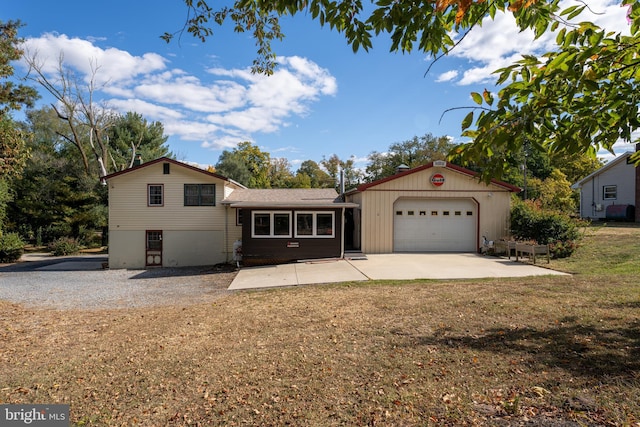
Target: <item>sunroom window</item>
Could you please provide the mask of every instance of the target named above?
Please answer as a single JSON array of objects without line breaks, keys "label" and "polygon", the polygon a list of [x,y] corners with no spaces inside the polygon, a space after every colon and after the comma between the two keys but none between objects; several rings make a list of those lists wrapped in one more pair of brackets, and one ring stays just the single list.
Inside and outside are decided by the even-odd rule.
[{"label": "sunroom window", "polygon": [[254,211],[252,214],[252,237],[264,238],[273,237],[281,238],[291,237],[291,212],[278,212]]},{"label": "sunroom window", "polygon": [[334,212],[296,212],[296,228],[295,237],[334,237]]}]

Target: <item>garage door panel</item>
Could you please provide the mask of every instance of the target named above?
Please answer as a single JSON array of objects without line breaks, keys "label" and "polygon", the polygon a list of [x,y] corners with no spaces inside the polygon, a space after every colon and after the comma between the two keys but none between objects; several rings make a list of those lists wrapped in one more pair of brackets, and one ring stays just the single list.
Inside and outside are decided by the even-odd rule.
[{"label": "garage door panel", "polygon": [[396,202],[394,206],[394,251],[401,252],[476,252],[476,205],[471,199],[402,199]]}]

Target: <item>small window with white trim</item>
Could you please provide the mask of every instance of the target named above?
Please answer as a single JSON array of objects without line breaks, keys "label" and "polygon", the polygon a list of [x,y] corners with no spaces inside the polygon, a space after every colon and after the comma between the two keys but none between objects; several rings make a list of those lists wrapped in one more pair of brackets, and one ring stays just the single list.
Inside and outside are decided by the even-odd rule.
[{"label": "small window with white trim", "polygon": [[164,206],[163,191],[163,184],[148,184],[148,206]]},{"label": "small window with white trim", "polygon": [[286,212],[278,211],[274,212],[264,211],[254,211],[252,214],[252,237],[259,238],[267,238],[271,237],[280,238],[291,238],[291,212]]},{"label": "small window with white trim", "polygon": [[603,200],[613,200],[617,199],[617,185],[607,185],[603,186]]}]

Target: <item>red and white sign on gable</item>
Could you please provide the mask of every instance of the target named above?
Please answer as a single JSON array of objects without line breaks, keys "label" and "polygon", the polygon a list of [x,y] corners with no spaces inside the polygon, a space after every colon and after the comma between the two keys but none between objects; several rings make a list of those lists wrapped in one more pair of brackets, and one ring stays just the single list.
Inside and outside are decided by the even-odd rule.
[{"label": "red and white sign on gable", "polygon": [[432,184],[433,185],[437,187],[441,186],[445,183],[445,179],[443,175],[439,173],[433,174],[430,180]]}]

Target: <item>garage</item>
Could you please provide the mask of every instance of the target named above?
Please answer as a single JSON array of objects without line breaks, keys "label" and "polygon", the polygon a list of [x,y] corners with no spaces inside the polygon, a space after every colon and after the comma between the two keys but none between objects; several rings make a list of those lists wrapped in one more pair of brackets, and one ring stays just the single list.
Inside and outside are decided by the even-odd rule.
[{"label": "garage", "polygon": [[431,199],[424,198],[420,199],[398,199],[394,204],[394,252],[475,252],[477,247],[477,233],[476,229],[477,219],[477,205],[472,198]]},{"label": "garage", "polygon": [[357,204],[360,209],[354,209],[353,246],[365,254],[386,254],[396,252],[442,252],[475,253],[481,250],[481,237],[486,236],[488,240],[497,240],[509,235],[509,219],[511,195],[521,189],[499,180],[481,181],[475,172],[445,161],[435,161],[428,164],[407,170],[402,168],[394,175],[361,185],[345,193],[345,201]]}]

